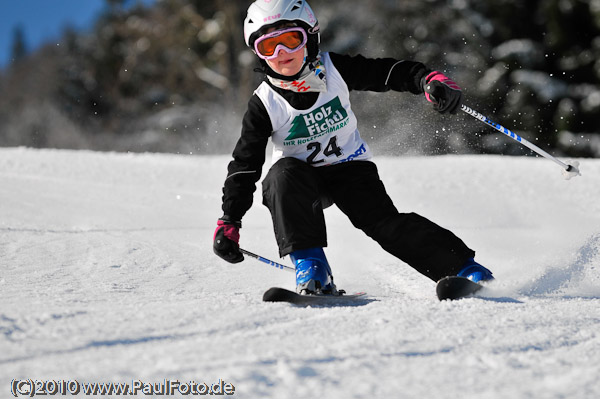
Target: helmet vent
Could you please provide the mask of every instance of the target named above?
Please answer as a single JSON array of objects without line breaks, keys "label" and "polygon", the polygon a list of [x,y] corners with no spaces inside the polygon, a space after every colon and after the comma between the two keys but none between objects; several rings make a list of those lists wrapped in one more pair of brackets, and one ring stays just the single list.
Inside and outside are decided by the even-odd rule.
[{"label": "helmet vent", "polygon": [[294,11],[298,9],[302,6],[303,1],[301,0],[297,2],[296,3],[292,8],[291,11]]}]

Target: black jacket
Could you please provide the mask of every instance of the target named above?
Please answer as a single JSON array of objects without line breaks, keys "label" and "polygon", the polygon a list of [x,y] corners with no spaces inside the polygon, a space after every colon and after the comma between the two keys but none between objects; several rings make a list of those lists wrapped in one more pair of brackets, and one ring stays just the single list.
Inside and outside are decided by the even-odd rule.
[{"label": "black jacket", "polygon": [[[242,121],[242,132],[233,152],[233,159],[228,166],[228,174],[223,187],[222,209],[227,218],[232,221],[240,221],[252,204],[256,183],[260,178],[265,158],[266,147],[273,130],[268,113],[263,102],[254,94],[249,101],[247,110]],[[421,63],[412,61],[401,61],[390,58],[369,59],[360,55],[352,56],[329,53],[331,60],[345,81],[349,90],[384,92],[389,90],[400,91],[408,91],[415,94],[423,93],[422,79],[431,71]],[[271,85],[272,88],[286,99],[292,107],[303,110],[311,107],[317,100],[319,92],[300,93],[282,89]]]}]

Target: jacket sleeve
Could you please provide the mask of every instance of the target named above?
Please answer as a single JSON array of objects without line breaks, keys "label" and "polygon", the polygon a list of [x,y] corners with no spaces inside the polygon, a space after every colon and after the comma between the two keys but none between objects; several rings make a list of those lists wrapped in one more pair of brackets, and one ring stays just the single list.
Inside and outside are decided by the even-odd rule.
[{"label": "jacket sleeve", "polygon": [[243,118],[241,135],[233,151],[233,159],[228,166],[228,174],[223,186],[222,209],[224,213],[231,220],[240,221],[251,206],[253,201],[253,194],[256,189],[256,182],[260,179],[265,158],[266,147],[272,132],[272,124],[262,101],[254,94],[248,104],[248,108]]},{"label": "jacket sleeve", "polygon": [[391,58],[367,58],[361,55],[352,56],[333,53],[329,53],[333,63],[342,76],[350,90],[354,90],[384,92],[389,90],[400,91],[408,91],[414,94],[420,94],[424,92],[423,89],[422,80],[430,71],[425,65],[419,62],[406,60],[399,60]]}]

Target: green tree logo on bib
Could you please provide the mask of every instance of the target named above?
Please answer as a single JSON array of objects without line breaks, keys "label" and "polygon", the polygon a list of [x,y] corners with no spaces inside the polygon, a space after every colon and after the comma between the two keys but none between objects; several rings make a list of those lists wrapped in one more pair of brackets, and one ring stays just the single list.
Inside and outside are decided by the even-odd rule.
[{"label": "green tree logo on bib", "polygon": [[345,109],[342,105],[338,97],[337,97],[327,103],[309,113],[296,116],[293,121],[289,136],[285,139],[286,141],[322,135],[339,129],[348,123],[348,115]]}]

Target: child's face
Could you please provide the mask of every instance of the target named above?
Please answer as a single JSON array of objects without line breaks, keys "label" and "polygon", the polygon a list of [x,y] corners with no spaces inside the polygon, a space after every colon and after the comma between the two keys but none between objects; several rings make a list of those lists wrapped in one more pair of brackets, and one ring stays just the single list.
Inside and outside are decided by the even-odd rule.
[{"label": "child's face", "polygon": [[[278,55],[276,58],[266,61],[269,67],[275,72],[284,76],[293,76],[299,72],[304,64],[305,46],[303,46],[296,51],[289,53],[283,50],[280,50]],[[275,28],[271,28],[265,33],[270,33],[275,30]],[[282,26],[287,28],[287,25]],[[280,30],[282,27],[279,27]]]},{"label": "child's face", "polygon": [[283,50],[280,51],[277,57],[271,60],[266,61],[270,68],[277,73],[281,75],[288,76],[292,76],[298,73],[301,69],[304,63],[304,50],[305,46],[292,53],[289,53]]}]

